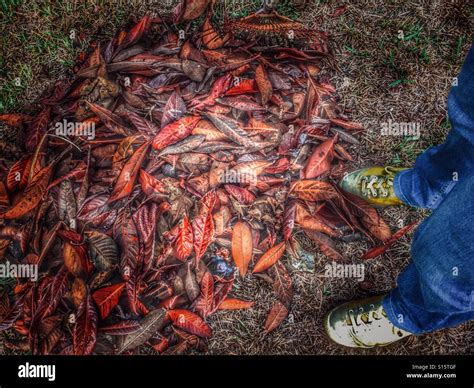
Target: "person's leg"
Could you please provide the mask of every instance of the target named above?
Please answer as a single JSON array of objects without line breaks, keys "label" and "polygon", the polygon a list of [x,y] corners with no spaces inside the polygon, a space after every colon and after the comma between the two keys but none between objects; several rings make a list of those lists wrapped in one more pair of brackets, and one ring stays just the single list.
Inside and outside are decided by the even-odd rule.
[{"label": "person's leg", "polygon": [[472,175],[474,170],[474,46],[471,47],[457,81],[457,86],[453,86],[448,99],[448,113],[452,128],[446,140],[443,144],[430,148],[418,157],[413,168],[401,172],[396,175],[393,183],[396,196],[405,203],[415,207],[436,209],[454,187],[458,183]]},{"label": "person's leg", "polygon": [[338,344],[356,348],[367,348],[387,345],[413,334],[419,334],[457,325],[463,322],[474,318],[474,203],[473,199],[474,187],[474,174],[458,183],[447,197],[433,213],[416,231],[412,246],[412,261],[398,279],[398,286],[386,296],[379,296],[348,302],[335,308],[328,313],[325,319],[325,328],[329,337]]},{"label": "person's leg", "polygon": [[415,234],[411,248],[412,261],[398,279],[398,286],[383,300],[383,305],[389,319],[397,327],[415,334],[419,334],[453,326],[474,318],[474,174],[460,181],[432,215],[424,221]]}]

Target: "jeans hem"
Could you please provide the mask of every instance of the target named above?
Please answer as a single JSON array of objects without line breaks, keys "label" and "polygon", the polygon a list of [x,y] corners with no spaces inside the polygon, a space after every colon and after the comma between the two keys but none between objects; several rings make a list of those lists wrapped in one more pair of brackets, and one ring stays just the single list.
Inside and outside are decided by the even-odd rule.
[{"label": "jeans hem", "polygon": [[393,325],[398,328],[408,332],[412,334],[419,334],[411,328],[408,327],[403,325],[398,322],[397,315],[394,310],[393,305],[391,298],[392,294],[394,291],[393,289],[392,292],[385,296],[385,297],[382,302],[382,305],[387,315],[387,317],[392,324]]},{"label": "jeans hem", "polygon": [[407,170],[404,170],[400,172],[397,173],[394,178],[393,186],[395,194],[402,202],[410,206],[416,207],[414,206],[417,206],[411,203],[403,192],[401,183],[401,179],[403,175],[411,171],[411,169]]}]

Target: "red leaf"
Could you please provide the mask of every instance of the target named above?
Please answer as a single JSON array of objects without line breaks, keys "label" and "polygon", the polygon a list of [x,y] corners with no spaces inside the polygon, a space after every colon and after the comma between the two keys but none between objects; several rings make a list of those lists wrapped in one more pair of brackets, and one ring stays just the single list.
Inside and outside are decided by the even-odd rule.
[{"label": "red leaf", "polygon": [[143,192],[148,196],[152,197],[155,195],[159,195],[165,193],[165,188],[163,184],[157,179],[153,176],[146,172],[145,170],[141,169],[140,171],[139,180]]},{"label": "red leaf", "polygon": [[148,30],[150,26],[150,21],[151,21],[149,16],[145,16],[127,33],[120,45],[117,51],[128,47],[138,42]]},{"label": "red leaf", "polygon": [[176,252],[177,256],[181,261],[185,261],[191,254],[193,250],[193,229],[189,221],[187,216],[185,216],[179,228],[178,232],[178,236],[176,240],[175,247]]},{"label": "red leaf", "polygon": [[200,295],[197,299],[195,303],[195,311],[199,313],[204,318],[212,312],[214,299],[213,297],[214,291],[214,280],[213,276],[211,272],[207,271],[202,278],[200,286]]},{"label": "red leaf", "polygon": [[194,240],[194,248],[197,262],[204,255],[209,245],[212,241],[214,237],[214,224],[212,214],[211,212],[205,212],[205,214],[200,215],[194,219],[192,224]]},{"label": "red leaf", "polygon": [[251,79],[242,79],[235,85],[228,90],[225,94],[225,96],[231,96],[243,94],[255,93],[257,92],[255,80]]},{"label": "red leaf", "polygon": [[273,279],[273,288],[275,293],[278,297],[281,302],[286,306],[290,305],[292,301],[294,292],[293,289],[293,283],[288,271],[283,263],[279,261],[274,264],[269,270],[270,275]]},{"label": "red leaf", "polygon": [[116,307],[120,299],[125,283],[117,284],[102,288],[95,291],[92,296],[98,308],[101,319],[105,319],[110,313],[114,307]]},{"label": "red leaf", "polygon": [[97,322],[97,314],[90,295],[88,293],[79,307],[75,318],[76,322],[73,331],[73,351],[75,355],[87,355],[91,354],[96,344]]},{"label": "red leaf", "polygon": [[174,325],[192,334],[202,337],[210,337],[212,334],[212,332],[208,325],[205,323],[203,319],[196,314],[186,310],[176,309],[178,310],[169,310],[167,314],[172,321]]},{"label": "red leaf", "polygon": [[225,190],[240,203],[244,205],[248,205],[252,204],[255,200],[255,195],[254,195],[248,190],[242,187],[234,185],[229,184],[225,184],[227,185],[224,185]]},{"label": "red leaf", "polygon": [[417,224],[417,222],[414,222],[400,229],[395,233],[393,235],[384,245],[375,247],[367,251],[362,257],[363,260],[367,260],[372,259],[379,256],[385,252],[397,241],[403,236],[414,228]]},{"label": "red leaf", "polygon": [[185,138],[190,135],[193,129],[200,120],[200,116],[187,116],[172,123],[161,129],[159,133],[155,137],[152,144],[153,148],[157,150],[161,150],[168,146],[177,142]]}]

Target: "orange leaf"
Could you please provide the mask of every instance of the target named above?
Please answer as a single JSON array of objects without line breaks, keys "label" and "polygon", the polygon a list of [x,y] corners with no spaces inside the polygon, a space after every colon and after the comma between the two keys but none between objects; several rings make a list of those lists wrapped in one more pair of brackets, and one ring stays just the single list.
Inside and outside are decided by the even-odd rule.
[{"label": "orange leaf", "polygon": [[254,302],[246,301],[241,300],[233,298],[227,298],[229,299],[225,299],[219,306],[218,309],[221,310],[231,310],[246,309],[251,308],[254,304]]},{"label": "orange leaf", "polygon": [[172,321],[174,325],[192,334],[202,337],[210,337],[212,334],[212,332],[208,325],[205,323],[203,319],[196,314],[187,310],[177,309],[175,310],[169,310],[167,314]]},{"label": "orange leaf", "polygon": [[110,203],[118,200],[123,198],[127,196],[132,192],[135,182],[137,176],[140,170],[143,161],[147,153],[148,148],[150,143],[146,142],[138,148],[129,160],[125,164],[117,180],[116,184],[112,193],[108,201]]},{"label": "orange leaf", "polygon": [[22,217],[38,205],[46,191],[52,172],[52,165],[48,165],[42,169],[39,173],[35,175],[25,190],[22,197],[18,203],[4,214],[4,219],[13,219]]},{"label": "orange leaf", "polygon": [[228,34],[223,40],[214,28],[210,20],[211,19],[207,17],[203,25],[202,39],[204,44],[208,49],[213,50],[217,49],[223,46],[226,40],[228,40]]},{"label": "orange leaf", "polygon": [[0,122],[3,122],[8,125],[11,126],[19,128],[21,127],[24,121],[30,118],[29,116],[22,114],[4,114],[0,115]]},{"label": "orange leaf", "polygon": [[239,221],[235,224],[232,236],[232,253],[234,261],[236,265],[239,269],[240,274],[243,278],[247,272],[248,266],[252,258],[253,248],[253,244],[252,233],[251,229],[247,223]]},{"label": "orange leaf", "polygon": [[316,201],[324,201],[329,200],[338,196],[338,194],[333,185],[330,184],[330,183],[319,180],[314,180],[308,179],[306,180],[301,180],[294,182],[291,187],[290,194],[294,197],[298,198],[302,200],[315,202]]},{"label": "orange leaf", "polygon": [[285,243],[281,242],[271,248],[263,254],[256,264],[252,272],[252,273],[256,273],[263,272],[277,262],[281,258],[285,251]]}]

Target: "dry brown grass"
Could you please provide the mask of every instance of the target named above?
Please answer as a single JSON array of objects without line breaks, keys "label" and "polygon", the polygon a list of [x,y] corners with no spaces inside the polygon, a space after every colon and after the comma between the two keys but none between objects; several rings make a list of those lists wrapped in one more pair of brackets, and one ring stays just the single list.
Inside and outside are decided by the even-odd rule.
[{"label": "dry brown grass", "polygon": [[[392,1],[371,0],[329,1],[307,1],[300,18],[310,26],[329,32],[335,45],[334,53],[341,71],[325,70],[339,91],[342,106],[353,110],[352,117],[367,127],[362,146],[351,150],[355,158],[354,168],[376,164],[410,165],[418,154],[431,145],[443,141],[448,129],[443,123],[446,116],[446,100],[452,78],[457,75],[471,39],[469,25],[467,1],[453,2],[421,0]],[[367,295],[354,279],[327,279],[320,276],[327,259],[318,255],[315,273],[292,267],[286,262],[295,284],[295,297],[291,310],[292,318],[271,334],[263,335],[263,324],[273,298],[272,290],[261,280],[250,278],[238,281],[232,296],[257,301],[253,309],[237,312],[218,312],[209,319],[214,335],[209,343],[209,354],[474,354],[473,322],[459,327],[408,339],[389,347],[375,350],[353,351],[332,344],[325,335],[322,323],[324,315],[333,307],[342,302]],[[96,6],[73,1],[50,3],[51,15],[44,15],[42,2],[33,1],[19,7],[17,11],[6,23],[0,24],[2,69],[0,80],[2,87],[18,75],[22,65],[29,67],[21,95],[16,96],[20,108],[28,110],[38,94],[58,77],[66,75],[78,52],[92,40],[110,37],[118,28],[125,27],[128,20],[137,20],[145,13],[163,9],[163,2],[134,2]],[[374,283],[373,294],[386,292],[393,288],[397,276],[409,261],[410,238],[406,237],[385,255],[367,263],[366,276]],[[390,120],[402,122],[420,122],[422,126],[421,138],[416,141],[405,141],[401,138],[380,137],[380,123]],[[406,208],[384,210],[383,214],[394,230],[400,218],[405,222],[427,216],[424,212]],[[43,36],[45,29],[63,37],[73,28],[85,38],[64,50],[59,39]],[[255,7],[256,0],[226,0],[227,9],[234,14],[245,14]],[[368,242],[356,242],[344,245],[344,255],[355,264],[368,246]],[[397,37],[399,29],[408,35],[418,31],[418,37],[402,43]],[[30,48],[38,43],[38,35],[53,48],[35,51]],[[331,17],[336,7],[347,4],[347,11],[337,18]],[[402,78],[403,84],[392,87],[388,85]]]}]

